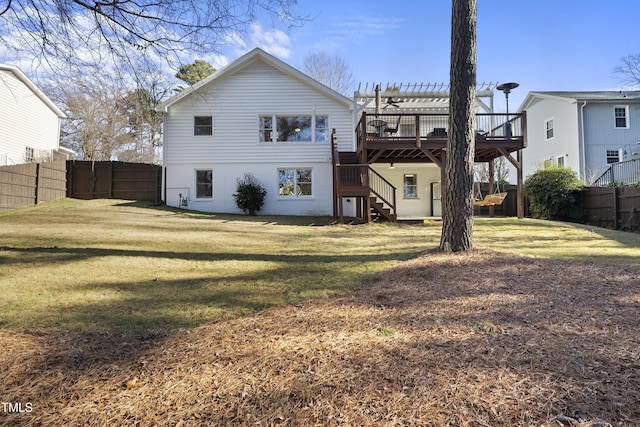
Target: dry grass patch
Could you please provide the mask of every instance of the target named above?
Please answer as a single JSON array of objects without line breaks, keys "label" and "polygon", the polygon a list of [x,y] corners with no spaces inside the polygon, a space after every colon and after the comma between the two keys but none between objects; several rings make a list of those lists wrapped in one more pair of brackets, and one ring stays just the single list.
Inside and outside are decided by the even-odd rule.
[{"label": "dry grass patch", "polygon": [[270,308],[255,315],[193,328],[163,339],[141,339],[90,334],[41,335],[0,330],[3,351],[0,361],[5,368],[3,400],[33,403],[32,413],[0,414],[0,423],[30,425],[239,425],[484,426],[508,425],[577,426],[640,425],[640,327],[637,320],[640,303],[640,267],[546,260],[481,250],[463,254],[431,253],[400,264],[383,273],[379,280],[345,295]]}]

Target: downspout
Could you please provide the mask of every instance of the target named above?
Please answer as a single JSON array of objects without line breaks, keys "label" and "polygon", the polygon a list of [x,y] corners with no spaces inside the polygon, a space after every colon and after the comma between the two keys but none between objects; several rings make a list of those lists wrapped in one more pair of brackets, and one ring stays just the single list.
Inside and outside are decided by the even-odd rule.
[{"label": "downspout", "polygon": [[579,146],[580,151],[581,151],[579,160],[581,164],[580,163],[580,167],[582,179],[586,181],[586,170],[585,137],[584,112],[584,108],[587,103],[586,99],[582,104],[580,108],[580,123],[581,127],[580,131],[581,135],[580,136],[581,142]]}]

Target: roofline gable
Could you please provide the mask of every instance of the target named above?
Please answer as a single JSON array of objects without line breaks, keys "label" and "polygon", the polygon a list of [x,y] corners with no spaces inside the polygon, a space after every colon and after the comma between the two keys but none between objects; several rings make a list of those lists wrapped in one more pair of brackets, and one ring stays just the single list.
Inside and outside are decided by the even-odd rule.
[{"label": "roofline gable", "polygon": [[326,86],[293,67],[281,60],[259,48],[254,49],[216,71],[216,72],[197,83],[184,89],[159,105],[156,110],[162,112],[167,112],[171,106],[195,93],[202,88],[211,84],[227,75],[231,75],[253,63],[259,59],[276,69],[296,79],[351,109],[353,108],[353,101],[345,96]]},{"label": "roofline gable", "polygon": [[12,65],[4,64],[0,64],[0,70],[8,71],[12,73],[26,86],[45,104],[60,118],[67,118],[66,114],[55,105],[18,67]]}]

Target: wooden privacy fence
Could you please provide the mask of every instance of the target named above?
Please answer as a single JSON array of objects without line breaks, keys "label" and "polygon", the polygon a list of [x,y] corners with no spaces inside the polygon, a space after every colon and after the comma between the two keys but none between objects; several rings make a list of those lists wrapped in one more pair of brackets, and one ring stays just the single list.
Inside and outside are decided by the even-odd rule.
[{"label": "wooden privacy fence", "polygon": [[29,206],[48,201],[64,198],[66,194],[66,160],[57,160],[55,161],[5,166],[0,167],[0,210],[6,210]]},{"label": "wooden privacy fence", "polygon": [[640,188],[632,187],[588,187],[582,193],[582,203],[584,211],[586,223],[598,226],[615,229],[632,230],[640,228]]},{"label": "wooden privacy fence", "polygon": [[147,200],[157,203],[161,202],[162,167],[158,165],[137,163],[132,163],[105,161],[83,161],[69,160],[67,164],[67,197],[83,199],[111,198],[133,200]]}]

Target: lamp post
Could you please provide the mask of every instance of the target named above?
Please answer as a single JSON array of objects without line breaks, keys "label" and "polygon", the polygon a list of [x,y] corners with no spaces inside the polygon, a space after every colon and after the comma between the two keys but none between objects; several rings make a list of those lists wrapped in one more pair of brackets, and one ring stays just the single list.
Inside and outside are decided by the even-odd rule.
[{"label": "lamp post", "polygon": [[520,84],[513,82],[504,83],[497,86],[496,88],[504,92],[506,100],[506,105],[507,123],[505,126],[505,132],[506,136],[512,136],[511,128],[511,124],[509,120],[509,105],[508,101],[511,90],[517,88]]}]

